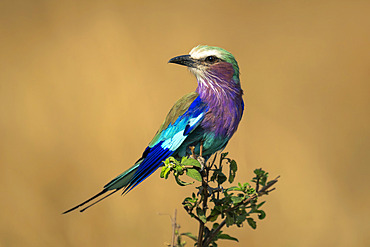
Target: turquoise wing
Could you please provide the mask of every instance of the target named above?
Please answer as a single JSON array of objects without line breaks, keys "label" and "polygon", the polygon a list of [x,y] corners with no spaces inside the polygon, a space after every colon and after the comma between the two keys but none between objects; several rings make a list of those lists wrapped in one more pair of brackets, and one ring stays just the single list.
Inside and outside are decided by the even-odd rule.
[{"label": "turquoise wing", "polygon": [[163,123],[151,142],[145,150],[142,156],[134,166],[136,171],[132,174],[130,176],[129,180],[122,183],[122,178],[127,180],[127,176],[126,172],[118,176],[104,187],[109,190],[125,187],[123,193],[127,193],[139,184],[161,166],[163,161],[169,157],[178,149],[188,136],[201,122],[208,109],[206,104],[202,102],[198,94],[194,92],[184,96],[174,105]]}]

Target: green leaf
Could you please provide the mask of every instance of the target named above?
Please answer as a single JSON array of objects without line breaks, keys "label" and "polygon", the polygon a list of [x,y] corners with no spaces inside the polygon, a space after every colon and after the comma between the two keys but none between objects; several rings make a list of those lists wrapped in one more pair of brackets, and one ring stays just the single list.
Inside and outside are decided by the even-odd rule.
[{"label": "green leaf", "polygon": [[210,230],[205,224],[204,229],[204,236],[208,236],[210,232]]},{"label": "green leaf", "polygon": [[219,212],[222,212],[223,211],[223,207],[220,205],[218,205],[213,208]]},{"label": "green leaf", "polygon": [[256,229],[257,226],[256,223],[253,218],[247,218],[247,221],[250,226],[254,229]]},{"label": "green leaf", "polygon": [[226,157],[229,153],[227,152],[223,153],[221,155],[221,160],[225,159]]},{"label": "green leaf", "polygon": [[238,226],[239,227],[240,227],[242,223],[246,220],[247,213],[244,211],[244,212],[236,217],[236,222]]},{"label": "green leaf", "polygon": [[218,173],[217,182],[220,184],[224,183],[227,179],[227,177],[221,172]]},{"label": "green leaf", "polygon": [[265,187],[266,183],[268,177],[268,173],[265,173],[267,174],[263,174],[265,175],[261,178],[260,183],[263,187],[264,185]]},{"label": "green leaf", "polygon": [[164,172],[164,178],[167,179],[169,175],[171,169],[172,168],[168,167],[167,168]]},{"label": "green leaf", "polygon": [[189,201],[193,199],[191,197],[187,197],[183,200],[185,201]]},{"label": "green leaf", "polygon": [[242,191],[242,189],[236,186],[233,186],[231,187],[226,190],[227,192],[230,191]]},{"label": "green leaf", "polygon": [[257,209],[261,207],[266,201],[265,201],[261,202],[261,203],[257,205]]},{"label": "green leaf", "polygon": [[[219,225],[219,223],[214,223],[212,227],[212,230],[216,229]],[[220,232],[222,232],[221,230]]]},{"label": "green leaf", "polygon": [[164,173],[166,169],[166,166],[162,166],[161,169],[160,177],[163,178],[164,178]]},{"label": "green leaf", "polygon": [[178,185],[179,184],[181,186],[185,186],[195,183],[193,182],[187,183],[181,180],[180,179],[178,175],[175,175],[175,179]]},{"label": "green leaf", "polygon": [[219,212],[216,208],[212,208],[214,209],[211,209],[211,214],[207,217],[207,221],[211,221],[212,222],[216,221],[219,215],[220,215],[220,210]]},{"label": "green leaf", "polygon": [[229,179],[229,183],[232,183],[233,182],[236,175],[237,167],[237,162],[236,164],[235,160],[231,160],[230,163]]},{"label": "green leaf", "polygon": [[242,202],[244,199],[244,197],[234,196],[232,196],[231,199],[233,203],[233,204],[237,204]]},{"label": "green leaf", "polygon": [[263,210],[259,210],[258,213],[259,213],[258,218],[261,220],[265,218],[266,216],[266,214]]},{"label": "green leaf", "polygon": [[196,169],[188,168],[186,171],[186,175],[200,182],[202,182],[202,178],[201,175]]},{"label": "green leaf", "polygon": [[162,162],[167,166],[172,165],[174,164],[177,165],[180,163],[173,157],[172,156],[168,157],[165,161]]},{"label": "green leaf", "polygon": [[232,240],[238,242],[239,242],[237,238],[231,237],[230,235],[226,234],[222,234],[224,233],[220,234],[216,237],[218,237],[218,239],[223,239]]},{"label": "green leaf", "polygon": [[180,163],[183,164],[184,161],[188,159],[188,157],[187,156],[183,156]]},{"label": "green leaf", "polygon": [[218,172],[214,171],[210,179],[211,182],[214,182],[217,177],[217,173]]},{"label": "green leaf", "polygon": [[200,220],[204,223],[206,223],[207,219],[206,221],[206,217],[203,210],[199,207],[197,207],[196,210],[196,212]]},{"label": "green leaf", "polygon": [[180,235],[186,236],[190,238],[195,241],[197,241],[197,237],[191,233],[189,232],[185,232],[187,233],[181,233]]},{"label": "green leaf", "polygon": [[201,168],[201,164],[198,161],[198,160],[188,157],[183,157],[181,161],[181,164],[185,166],[192,166]]},{"label": "green leaf", "polygon": [[234,216],[228,213],[226,217],[226,225],[229,226],[233,225],[235,221],[234,217],[232,217]]},{"label": "green leaf", "polygon": [[167,179],[171,170],[171,167],[166,165],[167,166],[163,166],[161,172],[160,177],[163,178]]},{"label": "green leaf", "polygon": [[184,170],[183,166],[179,165],[177,165],[173,168],[175,168],[177,174],[182,175],[184,174]]},{"label": "green leaf", "polygon": [[254,172],[257,176],[263,176],[265,173],[264,169],[263,171],[262,168],[258,168],[260,169],[255,169]]},{"label": "green leaf", "polygon": [[171,156],[167,159],[169,159],[170,163],[177,165],[179,165],[179,161],[175,158]]},{"label": "green leaf", "polygon": [[251,187],[252,188],[248,188],[246,192],[248,195],[252,195],[256,193],[255,189]]},{"label": "green leaf", "polygon": [[198,199],[196,197],[194,198],[195,197],[190,198],[192,197],[188,197],[184,199],[183,204],[185,205],[186,203],[193,204],[191,203],[196,203]]},{"label": "green leaf", "polygon": [[161,161],[163,162],[165,166],[168,166],[170,162],[168,157],[165,161]]},{"label": "green leaf", "polygon": [[217,215],[212,215],[208,216],[207,221],[213,222],[216,221],[219,215],[220,214],[215,214]]}]

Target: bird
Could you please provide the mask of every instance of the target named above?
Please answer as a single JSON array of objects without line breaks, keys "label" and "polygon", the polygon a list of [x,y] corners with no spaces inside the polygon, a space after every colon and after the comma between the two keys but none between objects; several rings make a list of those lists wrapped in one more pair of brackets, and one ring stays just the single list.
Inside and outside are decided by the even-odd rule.
[{"label": "bird", "polygon": [[[87,200],[64,212],[65,214],[84,206],[81,212],[122,189],[122,195],[126,194],[137,186],[160,167],[167,158],[171,156],[178,158],[189,155],[202,153],[202,157],[206,160],[215,152],[223,150],[236,131],[241,120],[244,111],[243,92],[240,82],[240,75],[238,63],[231,53],[222,48],[205,45],[198,45],[192,49],[188,55],[176,56],[167,62],[171,63],[186,66],[197,79],[197,87],[195,91],[185,95],[177,101],[171,109],[152,140],[134,165],[116,177],[104,186],[102,191]],[[87,206],[88,203],[100,197],[101,198]]]}]

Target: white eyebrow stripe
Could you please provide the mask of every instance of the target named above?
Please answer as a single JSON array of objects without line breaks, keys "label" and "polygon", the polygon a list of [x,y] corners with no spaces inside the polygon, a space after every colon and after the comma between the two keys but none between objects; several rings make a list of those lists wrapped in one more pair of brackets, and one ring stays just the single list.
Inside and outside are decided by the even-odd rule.
[{"label": "white eyebrow stripe", "polygon": [[217,50],[210,49],[206,49],[194,50],[194,49],[189,53],[192,58],[197,59],[206,58],[204,57],[213,56],[211,55],[218,57],[218,59],[221,55],[221,53]]}]

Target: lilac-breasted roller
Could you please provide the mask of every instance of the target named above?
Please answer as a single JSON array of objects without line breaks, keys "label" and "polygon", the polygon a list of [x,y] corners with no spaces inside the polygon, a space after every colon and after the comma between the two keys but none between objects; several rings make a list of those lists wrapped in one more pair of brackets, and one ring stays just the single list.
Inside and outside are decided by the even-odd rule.
[{"label": "lilac-breasted roller", "polygon": [[243,91],[240,84],[238,64],[233,55],[222,48],[201,45],[192,49],[189,55],[176,56],[168,62],[187,66],[197,79],[198,85],[195,92],[189,93],[177,101],[170,111],[154,137],[143,153],[141,158],[130,168],[105,185],[101,192],[82,203],[63,213],[72,211],[99,197],[108,192],[105,196],[81,210],[82,211],[118,191],[123,189],[122,195],[129,192],[161,166],[164,160],[171,156],[178,157],[189,155],[191,151],[189,147],[194,147],[195,154],[199,154],[201,144],[203,157],[207,160],[212,154],[224,148],[237,129],[243,113],[244,105],[242,97]]}]

